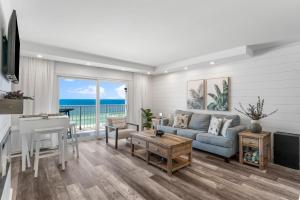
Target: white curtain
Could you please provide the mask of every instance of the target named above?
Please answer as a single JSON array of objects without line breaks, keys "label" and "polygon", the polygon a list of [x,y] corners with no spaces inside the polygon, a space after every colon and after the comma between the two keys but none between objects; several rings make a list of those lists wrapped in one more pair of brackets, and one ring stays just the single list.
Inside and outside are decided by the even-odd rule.
[{"label": "white curtain", "polygon": [[141,125],[141,108],[152,108],[152,92],[151,77],[152,76],[135,73],[133,75],[133,80],[131,84],[131,87],[129,87],[129,120],[134,123]]},{"label": "white curtain", "polygon": [[25,57],[21,57],[20,62],[20,78],[19,83],[14,90],[21,90],[25,96],[29,96],[34,98],[33,102],[29,100],[24,101],[24,114],[54,113],[58,113],[58,90],[57,79],[55,73],[55,65],[54,61],[43,60],[34,58]]},{"label": "white curtain", "polygon": [[[20,90],[23,92],[25,96],[29,96],[34,98],[34,100],[24,100],[23,114],[28,115],[32,114],[49,113],[58,113],[59,106],[58,103],[58,83],[57,78],[55,74],[55,65],[54,61],[51,61],[33,58],[27,57],[21,57],[20,62],[20,71],[19,84],[13,86],[13,91]],[[13,139],[14,144],[20,147],[21,143],[20,137],[15,133]],[[13,115],[12,119],[14,127],[18,127],[18,115]],[[57,143],[57,137],[52,136],[52,141],[51,146],[55,147]],[[46,143],[41,145],[49,146],[50,145]],[[30,141],[30,136],[28,136],[28,141]],[[18,148],[15,148],[15,151],[18,151]]]}]

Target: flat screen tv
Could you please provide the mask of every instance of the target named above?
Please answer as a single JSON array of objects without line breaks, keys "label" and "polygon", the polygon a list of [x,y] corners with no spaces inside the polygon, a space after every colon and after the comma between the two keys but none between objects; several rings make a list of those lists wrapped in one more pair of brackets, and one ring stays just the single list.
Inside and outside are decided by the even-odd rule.
[{"label": "flat screen tv", "polygon": [[16,12],[14,9],[10,18],[9,23],[7,38],[7,44],[2,46],[7,46],[6,52],[7,56],[6,63],[4,67],[4,72],[7,78],[11,80],[14,83],[18,83],[19,77],[19,70],[20,50],[20,42],[18,28],[17,17]]}]

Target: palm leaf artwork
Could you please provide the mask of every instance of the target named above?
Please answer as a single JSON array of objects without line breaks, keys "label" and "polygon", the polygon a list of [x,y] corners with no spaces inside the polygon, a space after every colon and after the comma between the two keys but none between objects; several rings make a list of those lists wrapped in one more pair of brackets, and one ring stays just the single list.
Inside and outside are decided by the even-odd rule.
[{"label": "palm leaf artwork", "polygon": [[229,89],[228,82],[227,80],[223,80],[222,83],[222,92],[220,88],[217,84],[214,84],[214,87],[215,93],[210,92],[208,95],[213,100],[207,107],[208,110],[224,111],[228,111],[229,110],[228,101],[229,96],[228,93]]},{"label": "palm leaf artwork", "polygon": [[200,80],[198,85],[196,88],[188,88],[188,94],[189,98],[187,102],[188,108],[191,109],[204,109],[204,85],[202,80]]}]

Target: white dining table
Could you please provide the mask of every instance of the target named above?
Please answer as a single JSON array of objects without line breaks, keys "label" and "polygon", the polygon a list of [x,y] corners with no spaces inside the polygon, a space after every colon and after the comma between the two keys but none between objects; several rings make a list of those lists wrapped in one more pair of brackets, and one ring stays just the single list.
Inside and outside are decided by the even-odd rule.
[{"label": "white dining table", "polygon": [[22,150],[22,171],[25,171],[26,167],[26,160],[27,162],[27,167],[31,166],[30,162],[29,153],[29,145],[28,141],[31,141],[31,136],[34,130],[37,129],[47,128],[58,127],[64,127],[66,130],[66,134],[69,127],[69,120],[68,116],[49,116],[49,117],[45,119],[41,117],[23,117],[25,118],[20,117],[19,120],[19,131],[21,136]]}]

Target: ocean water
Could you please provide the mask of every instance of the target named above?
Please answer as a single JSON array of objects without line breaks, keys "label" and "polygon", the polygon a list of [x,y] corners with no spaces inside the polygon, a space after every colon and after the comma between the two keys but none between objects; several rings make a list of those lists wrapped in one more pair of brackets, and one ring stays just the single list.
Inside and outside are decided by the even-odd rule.
[{"label": "ocean water", "polygon": [[[70,111],[70,120],[76,122],[77,128],[81,128],[86,129],[86,128],[95,129],[96,127],[96,99],[60,99],[60,108],[71,108],[74,110]],[[99,119],[100,127],[104,127],[107,117],[121,117],[125,116],[126,110],[125,99],[100,99]]]},{"label": "ocean water", "polygon": [[[60,104],[61,106],[78,105],[94,105],[96,104],[96,100],[94,99],[60,99]],[[100,104],[106,105],[108,104],[113,105],[120,104],[118,105],[125,104],[125,99],[101,99],[100,102]]]}]

